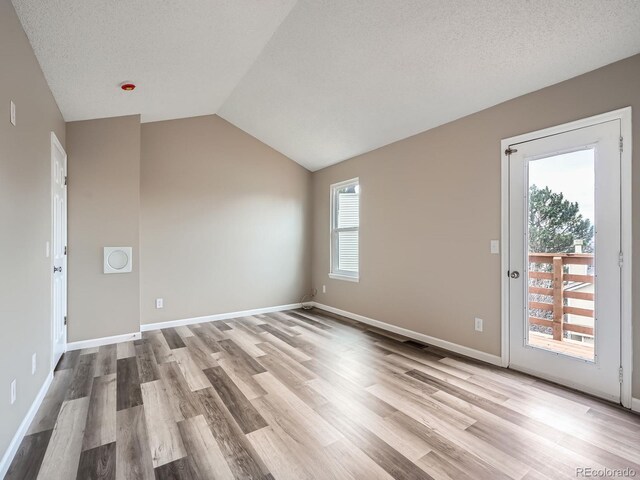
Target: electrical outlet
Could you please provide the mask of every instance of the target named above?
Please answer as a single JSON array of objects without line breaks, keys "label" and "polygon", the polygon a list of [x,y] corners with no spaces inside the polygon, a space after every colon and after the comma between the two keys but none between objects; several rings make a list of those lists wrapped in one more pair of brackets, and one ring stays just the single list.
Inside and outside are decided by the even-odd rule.
[{"label": "electrical outlet", "polygon": [[156,301],[156,309],[160,309],[164,308],[164,303],[163,298],[157,298]]},{"label": "electrical outlet", "polygon": [[322,288],[322,293],[325,294],[326,292],[326,285],[323,285]]},{"label": "electrical outlet", "polygon": [[13,126],[16,126],[16,106],[14,102],[12,100],[10,103],[10,121]]},{"label": "electrical outlet", "polygon": [[33,353],[32,358],[32,369],[31,367],[32,374],[33,376],[36,372],[37,364],[37,354],[35,353]]},{"label": "electrical outlet", "polygon": [[480,318],[475,317],[475,330],[479,332],[482,332],[483,330],[483,320]]},{"label": "electrical outlet", "polygon": [[499,244],[500,244],[499,240],[491,240],[490,245],[490,250],[491,254],[498,254],[500,253],[500,249]]},{"label": "electrical outlet", "polygon": [[11,390],[10,394],[11,398],[11,404],[14,404],[16,400],[17,392],[16,378],[11,383],[10,390]]}]

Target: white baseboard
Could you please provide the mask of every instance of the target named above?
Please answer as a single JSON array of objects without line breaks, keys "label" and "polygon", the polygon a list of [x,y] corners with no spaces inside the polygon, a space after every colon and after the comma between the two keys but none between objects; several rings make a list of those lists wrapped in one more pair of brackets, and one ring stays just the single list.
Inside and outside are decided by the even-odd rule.
[{"label": "white baseboard", "polygon": [[149,324],[142,324],[139,332],[87,340],[68,343],[67,348],[68,351],[95,347],[134,340],[142,338],[140,332],[154,330],[198,323],[229,319],[240,317],[300,308],[300,303],[275,306],[249,310],[210,315],[206,316],[183,319]]},{"label": "white baseboard", "polygon": [[67,344],[67,351],[77,350],[81,349],[97,347],[111,344],[118,343],[140,339],[141,337],[141,332],[134,332],[132,333],[112,336],[73,342]]},{"label": "white baseboard", "polygon": [[631,403],[631,410],[635,412],[640,413],[640,399],[638,398],[632,398]]},{"label": "white baseboard", "polygon": [[502,360],[500,356],[494,355],[457,344],[444,340],[420,333],[360,315],[322,304],[316,302],[312,302],[315,307],[333,313],[385,330],[402,335],[426,344],[435,346],[443,349],[498,366],[502,366]]},{"label": "white baseboard", "polygon": [[141,324],[141,331],[147,331],[193,324],[229,319],[260,314],[283,311],[302,307],[300,303],[294,303],[296,304],[291,304],[241,311],[210,315],[162,322],[146,324]]},{"label": "white baseboard", "polygon": [[53,372],[50,372],[46,378],[37,395],[15,434],[3,456],[0,462],[0,478],[4,478],[19,447],[33,420],[53,380]]}]

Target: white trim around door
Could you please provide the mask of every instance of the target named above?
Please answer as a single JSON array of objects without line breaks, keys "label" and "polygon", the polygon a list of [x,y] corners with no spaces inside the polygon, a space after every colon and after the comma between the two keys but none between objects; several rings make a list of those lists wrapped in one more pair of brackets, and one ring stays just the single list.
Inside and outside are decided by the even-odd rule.
[{"label": "white trim around door", "polygon": [[621,237],[623,260],[621,275],[621,296],[622,300],[621,323],[621,352],[620,365],[622,369],[620,403],[627,408],[632,408],[632,369],[633,365],[632,352],[632,205],[631,201],[632,189],[632,141],[631,106],[621,109],[537,131],[524,134],[502,140],[501,145],[502,172],[501,187],[501,241],[503,246],[501,257],[501,293],[502,297],[501,356],[502,367],[510,366],[509,342],[510,334],[509,309],[509,281],[507,275],[510,263],[509,250],[506,246],[510,244],[509,223],[510,202],[509,155],[505,152],[510,146],[614,120],[620,120],[621,124]]}]

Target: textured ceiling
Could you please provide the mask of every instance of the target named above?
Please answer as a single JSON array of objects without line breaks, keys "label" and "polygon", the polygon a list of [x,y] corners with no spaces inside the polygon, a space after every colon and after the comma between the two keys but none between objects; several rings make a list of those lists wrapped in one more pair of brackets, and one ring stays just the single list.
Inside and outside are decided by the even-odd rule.
[{"label": "textured ceiling", "polygon": [[[147,121],[215,113],[313,171],[510,99],[640,52],[640,0],[292,0],[131,0],[13,0],[66,121],[138,113]],[[133,80],[140,86],[132,95],[123,94],[115,87],[123,80]]]},{"label": "textured ceiling", "polygon": [[[215,113],[253,63],[277,28],[295,4],[294,0],[12,0],[54,96],[66,121],[80,120],[140,113],[144,122],[209,114]],[[118,89],[121,82],[132,80],[139,88],[130,94]]]}]

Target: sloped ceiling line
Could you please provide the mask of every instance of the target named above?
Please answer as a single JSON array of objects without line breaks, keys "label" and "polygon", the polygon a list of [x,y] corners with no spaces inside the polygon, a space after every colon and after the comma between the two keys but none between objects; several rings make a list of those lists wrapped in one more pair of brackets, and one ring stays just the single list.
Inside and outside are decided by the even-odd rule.
[{"label": "sloped ceiling line", "polygon": [[[312,171],[372,150],[502,102],[595,69],[640,52],[640,2],[633,0],[366,0],[140,0],[129,1],[77,0],[12,0],[66,121],[141,113],[144,122],[215,113]],[[129,96],[116,87],[123,80],[136,80],[140,87]]]}]

